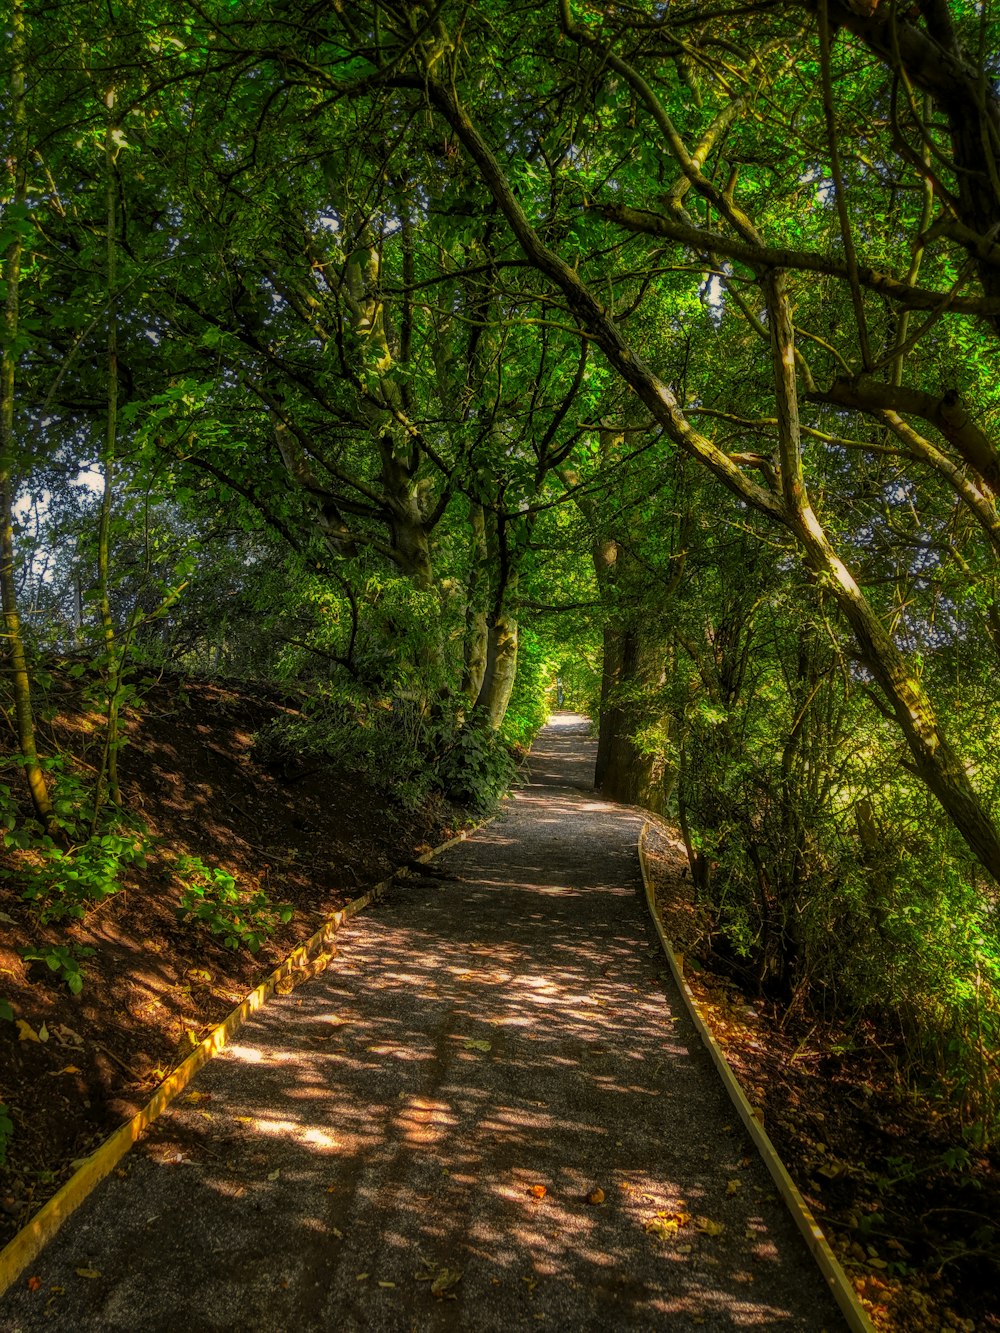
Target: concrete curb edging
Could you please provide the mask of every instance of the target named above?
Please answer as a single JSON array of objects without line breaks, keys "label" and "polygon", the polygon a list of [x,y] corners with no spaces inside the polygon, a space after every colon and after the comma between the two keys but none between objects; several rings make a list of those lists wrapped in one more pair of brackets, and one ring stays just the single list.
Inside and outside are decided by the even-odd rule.
[{"label": "concrete curb edging", "polygon": [[[277,992],[288,993],[297,983],[316,974],[310,965],[319,962],[341,928],[363,909],[382,898],[395,880],[409,877],[410,871],[404,866],[332,914],[235,1008],[161,1083],[146,1106],[105,1140],[0,1252],[0,1299],[71,1215],[126,1154],[144,1131],[190,1083],[199,1070],[228,1044],[251,1015]],[[412,859],[424,864],[468,838],[481,824]]]},{"label": "concrete curb edging", "polygon": [[818,1224],[782,1162],[724,1055],[702,1016],[683,975],[683,956],[676,953],[664,930],[656,905],[647,868],[644,841],[651,823],[647,820],[639,834],[638,851],[647,905],[673,976],[688,1012],[748,1133],[764,1162],[783,1200],[819,1267],[852,1333],[875,1333],[875,1328]]}]

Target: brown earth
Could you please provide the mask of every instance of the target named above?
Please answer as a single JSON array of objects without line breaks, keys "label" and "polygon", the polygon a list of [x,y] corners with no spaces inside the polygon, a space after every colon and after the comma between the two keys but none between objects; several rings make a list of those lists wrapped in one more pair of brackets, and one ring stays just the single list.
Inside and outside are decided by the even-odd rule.
[{"label": "brown earth", "polygon": [[[407,815],[359,776],[306,767],[271,772],[253,758],[253,734],[277,715],[295,711],[295,699],[177,680],[161,682],[146,693],[141,714],[128,722],[129,742],[121,754],[124,803],[146,822],[153,842],[145,869],[130,868],[121,891],[97,904],[78,924],[41,926],[21,896],[25,881],[18,865],[26,855],[0,851],[0,998],[11,1002],[17,1022],[0,1021],[0,1098],[14,1124],[5,1168],[0,1167],[0,1248],[63,1183],[77,1161],[140,1108],[172,1067],[296,946],[316,930],[325,917],[425,847],[450,835],[455,812],[442,805],[420,820]],[[199,923],[177,919],[181,887],[172,868],[177,855],[194,856],[233,875],[242,889],[263,888],[273,902],[291,904],[295,913],[255,953],[231,949]],[[71,750],[82,773],[97,760],[98,731],[68,680],[54,681],[57,715],[39,729],[43,753]],[[84,962],[85,984],[77,996],[42,962],[24,963],[21,951],[68,940],[95,950]]]},{"label": "brown earth", "polygon": [[767,1132],[845,1267],[880,1333],[928,1333],[951,1329],[1000,1330],[1000,1157],[970,1149],[955,1121],[930,1097],[904,1082],[905,1054],[884,1034],[862,1019],[850,1027],[763,1000],[733,979],[731,970],[711,951],[705,920],[695,904],[682,843],[667,825],[651,824],[647,834],[648,860],[665,931],[685,958],[686,978],[700,1008],[753,1104],[763,1107]]}]

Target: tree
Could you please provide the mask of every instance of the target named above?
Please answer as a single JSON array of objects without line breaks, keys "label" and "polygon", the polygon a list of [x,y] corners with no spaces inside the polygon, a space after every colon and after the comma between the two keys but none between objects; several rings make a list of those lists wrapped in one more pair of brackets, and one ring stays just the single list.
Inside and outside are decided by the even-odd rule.
[{"label": "tree", "polygon": [[9,85],[12,111],[7,154],[9,192],[4,212],[6,236],[3,267],[5,294],[2,350],[0,354],[0,579],[7,657],[11,677],[17,733],[21,759],[36,815],[47,828],[53,825],[54,811],[37,752],[28,665],[18,608],[16,587],[13,507],[17,484],[18,451],[15,430],[17,368],[19,357],[21,274],[25,240],[33,231],[27,204],[28,141],[25,99],[25,18],[22,0],[15,0],[11,22]]}]

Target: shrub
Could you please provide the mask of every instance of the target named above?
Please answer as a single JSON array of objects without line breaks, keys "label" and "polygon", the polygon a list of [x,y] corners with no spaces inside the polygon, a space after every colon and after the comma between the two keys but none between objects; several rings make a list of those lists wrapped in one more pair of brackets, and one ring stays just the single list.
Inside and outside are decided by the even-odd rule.
[{"label": "shrub", "polygon": [[226,946],[234,950],[244,947],[255,954],[267,938],[282,924],[291,920],[293,910],[290,904],[273,904],[262,889],[247,891],[238,888],[234,877],[222,868],[206,866],[198,857],[184,856],[176,860],[175,872],[182,886],[178,918],[182,921],[195,921],[216,935],[221,935]]}]

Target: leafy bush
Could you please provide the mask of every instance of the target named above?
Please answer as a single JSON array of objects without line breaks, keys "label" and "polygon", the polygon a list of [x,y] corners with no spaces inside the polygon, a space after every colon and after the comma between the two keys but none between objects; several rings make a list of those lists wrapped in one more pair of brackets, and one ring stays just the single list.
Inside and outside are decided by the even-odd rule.
[{"label": "leafy bush", "polygon": [[490,728],[472,725],[460,730],[446,749],[437,766],[437,779],[448,799],[467,806],[477,813],[488,813],[509,789],[517,773],[517,764],[510,750],[499,734]]},{"label": "leafy bush", "polygon": [[273,904],[263,889],[242,892],[237,886],[235,878],[222,868],[206,866],[200,858],[184,855],[175,862],[175,872],[182,885],[178,919],[199,922],[213,934],[222,936],[226,947],[235,950],[245,946],[251,953],[256,953],[267,938],[282,924],[291,920],[293,910],[290,904]]},{"label": "leafy bush", "polygon": [[91,794],[79,777],[58,761],[50,760],[46,764],[53,776],[53,802],[58,828],[68,845],[60,846],[34,819],[18,824],[18,812],[8,787],[0,787],[0,825],[4,849],[22,853],[15,866],[0,873],[24,886],[20,897],[33,904],[41,923],[83,918],[95,905],[119,891],[123,871],[130,866],[145,867],[148,842],[144,825],[114,808],[104,809],[92,831]]}]

